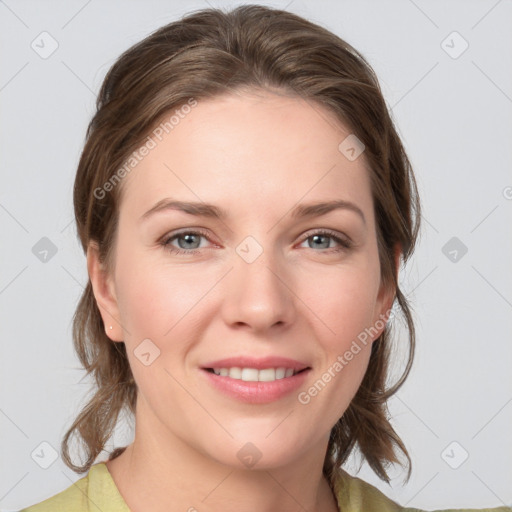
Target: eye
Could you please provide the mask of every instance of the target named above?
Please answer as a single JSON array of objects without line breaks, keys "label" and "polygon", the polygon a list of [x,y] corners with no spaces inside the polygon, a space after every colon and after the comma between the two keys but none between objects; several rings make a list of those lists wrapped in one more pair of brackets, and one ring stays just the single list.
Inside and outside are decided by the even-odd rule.
[{"label": "eye", "polygon": [[[200,239],[204,238],[208,239],[206,232],[199,230],[195,230],[193,231],[183,231],[179,233],[176,233],[162,240],[161,244],[172,253],[177,254],[185,254],[189,255],[197,253],[200,243]],[[178,241],[178,247],[170,244],[175,241]],[[179,240],[185,240],[182,242]]]},{"label": "eye", "polygon": [[[322,249],[329,249],[323,252],[335,253],[350,249],[353,244],[348,238],[341,237],[335,232],[327,230],[321,230],[313,233],[310,233],[304,238],[302,243],[306,242],[309,240],[313,240],[313,244],[319,244],[316,246]],[[329,239],[330,239],[337,243],[340,247],[329,247],[330,243]],[[308,247],[314,249],[314,245],[312,248],[310,243]]]},{"label": "eye", "polygon": [[[200,247],[202,238],[209,240],[208,235],[205,231],[199,230],[190,230],[172,234],[161,241],[160,244],[170,252],[174,254],[189,255],[193,255],[200,252],[204,247]],[[321,252],[335,253],[350,249],[354,244],[347,238],[341,237],[335,232],[327,230],[320,230],[306,235],[303,239],[302,243],[312,240],[314,245],[309,244],[309,248],[315,249],[314,244],[317,244],[317,248],[326,250]],[[339,247],[332,247],[329,241],[334,241]],[[176,241],[178,244],[178,248],[172,243]]]}]

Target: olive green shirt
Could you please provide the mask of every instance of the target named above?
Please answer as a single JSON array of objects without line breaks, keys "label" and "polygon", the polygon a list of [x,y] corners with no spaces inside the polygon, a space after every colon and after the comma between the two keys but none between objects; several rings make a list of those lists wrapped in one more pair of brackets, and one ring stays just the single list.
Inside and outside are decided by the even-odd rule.
[{"label": "olive green shirt", "polygon": [[[96,512],[100,510],[104,512],[131,512],[119,492],[105,463],[99,463],[92,466],[87,475],[83,477],[66,489],[38,504],[25,508],[20,512]],[[340,512],[425,512],[415,508],[405,508],[388,498],[379,490],[368,483],[343,471],[342,476],[336,483],[335,489]],[[512,512],[510,507],[503,506],[495,508],[475,509],[451,509],[437,512],[467,511],[496,512]]]}]

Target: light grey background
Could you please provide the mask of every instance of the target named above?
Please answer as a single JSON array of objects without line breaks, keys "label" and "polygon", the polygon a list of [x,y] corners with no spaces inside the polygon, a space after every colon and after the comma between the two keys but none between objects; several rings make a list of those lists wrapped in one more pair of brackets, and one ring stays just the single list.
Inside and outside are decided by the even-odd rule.
[{"label": "light grey background", "polygon": [[[512,213],[512,3],[508,1],[311,1],[268,1],[267,5],[286,8],[330,29],[362,51],[376,71],[416,172],[424,209],[423,229],[417,253],[400,278],[416,312],[418,345],[414,368],[407,383],[389,403],[393,422],[413,458],[413,476],[405,489],[401,484],[403,473],[396,467],[392,486],[382,483],[365,464],[358,475],[401,504],[423,509],[512,505],[512,378],[510,369],[512,360],[512,240],[510,228]],[[76,237],[72,211],[72,184],[87,124],[94,111],[94,101],[104,75],[121,52],[157,28],[196,8],[233,6],[241,2],[209,1],[26,1],[0,0],[0,100],[1,104],[0,143],[1,172],[0,213],[2,232],[0,295],[2,337],[0,427],[0,509],[13,511],[51,496],[80,478],[58,459],[46,470],[38,465],[51,450],[43,441],[59,450],[61,440],[89,389],[72,348],[71,319],[86,279],[85,259]],[[50,239],[58,251],[44,263],[31,250],[43,236]],[[467,253],[453,262],[443,252],[443,246],[454,236],[467,247]],[[56,51],[44,60],[30,45],[50,48],[51,41],[43,30],[59,43]],[[130,429],[122,424],[116,436],[116,446],[131,439]],[[355,475],[358,458],[353,456],[346,468]],[[457,470],[449,466],[459,463],[466,450],[470,456]],[[456,58],[466,40],[470,47]]]}]

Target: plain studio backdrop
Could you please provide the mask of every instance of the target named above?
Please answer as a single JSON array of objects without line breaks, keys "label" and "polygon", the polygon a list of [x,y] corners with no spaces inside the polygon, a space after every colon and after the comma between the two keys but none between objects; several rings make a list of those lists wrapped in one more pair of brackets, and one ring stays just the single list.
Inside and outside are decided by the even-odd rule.
[{"label": "plain studio backdrop", "polygon": [[[392,485],[385,484],[364,464],[358,475],[404,506],[428,509],[512,505],[512,371],[512,267],[512,172],[512,3],[508,1],[340,1],[286,0],[266,4],[292,11],[331,30],[360,50],[374,68],[416,173],[424,210],[423,227],[417,252],[399,278],[414,309],[418,335],[416,360],[408,381],[389,404],[394,426],[406,444],[414,463],[409,485],[402,487],[403,471],[394,467]],[[72,185],[86,130],[103,77],[119,54],[154,30],[192,10],[209,7],[231,8],[240,2],[204,1],[90,1],[48,2],[7,0],[0,2],[1,193],[0,206],[2,237],[0,288],[2,342],[0,423],[1,435],[0,509],[14,511],[61,491],[82,476],[68,469],[58,455],[61,439],[90,389],[72,349],[71,318],[87,278],[85,258],[77,240],[72,211]],[[130,442],[133,436],[128,424],[122,421],[110,446]],[[359,458],[354,455],[345,468],[356,475]],[[403,368],[398,357],[395,379]],[[397,348],[407,346],[403,336]]]}]

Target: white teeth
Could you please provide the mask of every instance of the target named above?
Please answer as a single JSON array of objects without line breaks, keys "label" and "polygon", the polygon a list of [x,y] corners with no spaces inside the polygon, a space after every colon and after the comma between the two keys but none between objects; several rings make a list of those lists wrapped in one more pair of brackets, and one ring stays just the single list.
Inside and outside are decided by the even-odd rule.
[{"label": "white teeth", "polygon": [[280,367],[276,368],[267,368],[259,370],[254,368],[247,368],[233,367],[231,368],[214,368],[213,370],[216,375],[223,376],[228,376],[234,379],[250,382],[270,382],[284,378],[293,376],[296,372],[291,368]]},{"label": "white teeth", "polygon": [[241,374],[241,380],[246,381],[258,381],[258,378],[259,372],[257,369],[249,368],[243,368]]},{"label": "white teeth", "polygon": [[234,367],[229,369],[229,373],[228,376],[235,379],[242,379],[242,369],[238,367]]},{"label": "white teeth", "polygon": [[276,380],[276,370],[272,368],[267,368],[269,369],[263,369],[258,372],[257,371],[258,375],[257,377],[259,381],[269,382],[272,381]]},{"label": "white teeth", "polygon": [[276,368],[276,379],[281,379],[285,377],[286,369],[287,368],[280,367],[278,368]]}]

